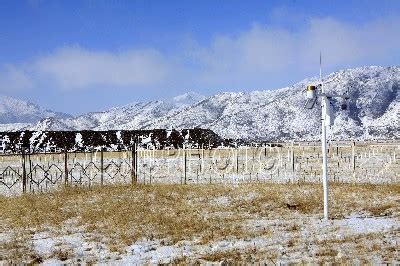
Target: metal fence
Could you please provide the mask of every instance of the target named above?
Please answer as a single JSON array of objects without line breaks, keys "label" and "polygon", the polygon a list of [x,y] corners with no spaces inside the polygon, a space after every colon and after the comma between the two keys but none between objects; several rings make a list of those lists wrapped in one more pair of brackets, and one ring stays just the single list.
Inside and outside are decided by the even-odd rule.
[{"label": "metal fence", "polygon": [[6,155],[0,156],[0,192],[14,194],[20,192],[39,192],[48,191],[61,185],[65,186],[69,185],[74,186],[78,185],[89,186],[97,183],[103,185],[110,183],[136,183],[135,166],[136,168],[135,152],[104,152],[81,153],[70,153],[66,152],[62,153],[44,154],[26,154]]},{"label": "metal fence", "polygon": [[[158,183],[181,184],[206,183],[273,182],[320,182],[322,157],[320,146],[312,145],[286,144],[287,145],[274,146],[204,149],[150,150],[142,149],[130,151],[106,152],[101,151],[87,152],[71,152],[44,154],[24,154],[4,155],[0,156],[0,194],[18,194],[22,192],[41,192],[50,191],[61,186],[86,186],[116,184],[153,184]],[[400,164],[398,158],[400,150],[400,144],[347,144],[339,143],[329,145],[329,181],[334,182],[382,183],[395,183],[399,182]]]}]

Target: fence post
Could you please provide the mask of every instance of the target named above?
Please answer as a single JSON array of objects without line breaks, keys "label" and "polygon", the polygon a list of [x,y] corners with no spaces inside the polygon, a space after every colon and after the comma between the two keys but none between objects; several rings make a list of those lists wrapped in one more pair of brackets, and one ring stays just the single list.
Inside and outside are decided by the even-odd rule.
[{"label": "fence post", "polygon": [[103,186],[104,180],[104,158],[103,149],[102,147],[100,154],[100,162],[101,178],[101,186]]},{"label": "fence post", "polygon": [[32,166],[31,155],[31,151],[30,151],[28,156],[29,160],[29,175],[27,175],[27,177],[30,176],[28,180],[29,180],[29,190],[32,191]]},{"label": "fence post", "polygon": [[187,182],[187,156],[186,149],[184,146],[183,150],[184,154],[184,184],[188,183]]},{"label": "fence post", "polygon": [[68,184],[68,153],[66,147],[64,150],[64,167],[65,175],[64,182],[64,186],[67,186]]},{"label": "fence post", "polygon": [[356,159],[355,150],[355,142],[353,142],[352,147],[352,168],[354,174],[355,171],[355,163]]},{"label": "fence post", "polygon": [[236,147],[236,172],[237,176],[239,172],[239,149],[240,148]]},{"label": "fence post", "polygon": [[201,174],[205,173],[203,174],[205,174],[206,170],[205,167],[204,158],[205,152],[203,144],[202,145],[202,153],[201,157],[202,155],[201,162]]},{"label": "fence post", "polygon": [[292,143],[291,152],[291,159],[292,167],[291,165],[293,176],[295,172],[295,162],[294,147]]},{"label": "fence post", "polygon": [[132,148],[131,154],[132,160],[131,175],[132,181],[131,179],[132,185],[137,183],[137,161],[136,156],[137,158],[136,149],[136,143],[135,143]]},{"label": "fence post", "polygon": [[22,151],[22,187],[23,193],[26,193],[27,178],[26,174],[25,161],[25,153],[23,148]]},{"label": "fence post", "polygon": [[151,186],[152,180],[151,169],[152,169],[150,164],[149,171],[149,183]]},{"label": "fence post", "polygon": [[139,161],[138,150],[138,144],[135,143],[135,179],[137,183],[139,180],[139,164],[138,159]]}]

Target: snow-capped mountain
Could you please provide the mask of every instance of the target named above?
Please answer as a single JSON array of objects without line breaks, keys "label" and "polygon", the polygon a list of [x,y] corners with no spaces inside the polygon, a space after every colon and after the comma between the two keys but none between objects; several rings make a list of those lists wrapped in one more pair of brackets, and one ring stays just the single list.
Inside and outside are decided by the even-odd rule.
[{"label": "snow-capped mountain", "polygon": [[73,117],[69,115],[64,113],[56,112],[50,110],[46,110],[42,108],[38,105],[34,103],[0,95],[0,124],[17,123],[34,123],[44,118],[50,117],[59,119],[63,119]]},{"label": "snow-capped mountain", "polygon": [[150,125],[155,120],[161,117],[167,116],[173,113],[180,111],[205,98],[204,96],[193,92],[189,92],[182,95],[177,96],[172,99],[169,99],[162,101],[141,102],[133,103],[120,107],[116,107],[103,112],[93,112],[72,118],[58,120],[60,119],[47,118],[26,127],[26,129],[37,130],[61,130],[62,128],[65,130],[82,130],[86,129],[99,130],[111,130],[115,129],[124,130],[150,128],[146,125]]},{"label": "snow-capped mountain", "polygon": [[186,107],[194,104],[206,98],[206,97],[202,95],[195,92],[187,92],[187,93],[173,97],[171,102],[177,106],[182,107]]},{"label": "snow-capped mountain", "polygon": [[[263,139],[279,140],[302,139],[319,139],[321,127],[320,118],[320,108],[315,108],[311,110],[304,109],[305,98],[304,91],[307,84],[317,82],[315,78],[302,81],[290,87],[267,91],[257,91],[242,93],[222,93],[208,98],[182,111],[155,120],[149,127],[162,128],[169,126],[179,128],[202,127],[211,129],[218,134],[226,138]],[[335,99],[334,106],[336,113],[335,125],[329,130],[331,139],[343,139],[400,138],[400,97],[399,93],[400,83],[400,67],[364,67],[335,72],[323,78],[324,85],[327,92],[343,93],[347,90],[350,98],[348,110],[341,110],[342,101]]]},{"label": "snow-capped mountain", "polygon": [[[245,92],[227,92],[208,97],[190,93],[175,97],[171,100],[135,103],[101,112],[87,114],[73,118],[64,119],[48,118],[24,128],[34,130],[79,130],[83,129],[100,130],[116,129],[115,130],[169,128],[177,129],[198,127],[210,129],[224,138],[231,138],[281,140],[307,140],[318,139],[321,128],[320,121],[320,108],[315,108],[311,110],[304,109],[305,98],[304,91],[306,84],[317,82],[316,77],[302,81],[292,86],[276,90],[272,90]],[[361,139],[384,138],[400,138],[400,96],[398,92],[400,87],[400,67],[378,67],[372,66],[338,71],[323,78],[324,86],[327,92],[343,93],[347,90],[350,97],[347,111],[341,109],[342,104],[341,100],[334,100],[334,108],[336,112],[335,124],[328,132],[330,139]]]}]

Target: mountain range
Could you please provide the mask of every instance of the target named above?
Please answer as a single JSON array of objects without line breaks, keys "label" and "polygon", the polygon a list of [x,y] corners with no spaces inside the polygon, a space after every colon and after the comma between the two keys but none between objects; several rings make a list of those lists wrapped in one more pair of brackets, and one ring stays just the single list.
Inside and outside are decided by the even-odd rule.
[{"label": "mountain range", "polygon": [[62,119],[71,118],[72,116],[64,113],[47,110],[34,103],[27,101],[16,99],[6,96],[0,96],[0,124],[9,123],[34,123],[41,119],[49,117],[50,118]]},{"label": "mountain range", "polygon": [[[3,96],[0,100],[0,131],[26,130],[119,130],[169,128],[179,129],[200,127],[210,129],[223,138],[261,140],[318,140],[321,128],[319,102],[313,110],[304,109],[305,99],[304,90],[307,84],[314,84],[318,82],[317,78],[309,78],[283,89],[245,92],[225,92],[207,97],[191,92],[166,100],[133,103],[101,112],[95,112],[73,117],[66,114],[45,110],[37,105]],[[336,115],[335,123],[328,131],[328,138],[332,140],[357,139],[375,139],[400,138],[400,96],[398,92],[400,87],[400,67],[395,66],[391,67],[369,66],[334,72],[322,78],[325,91],[339,94],[347,93],[350,98],[347,103],[336,99],[332,101]],[[346,110],[342,110],[342,106],[347,106]]]}]

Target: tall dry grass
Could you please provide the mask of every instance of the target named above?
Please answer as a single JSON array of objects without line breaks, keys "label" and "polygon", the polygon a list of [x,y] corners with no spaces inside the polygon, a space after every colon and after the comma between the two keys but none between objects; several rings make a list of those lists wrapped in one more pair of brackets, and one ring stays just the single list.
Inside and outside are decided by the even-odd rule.
[{"label": "tall dry grass", "polygon": [[[162,185],[112,186],[85,188],[70,187],[52,193],[40,194],[30,194],[14,197],[0,197],[1,231],[18,229],[23,232],[37,232],[47,227],[56,228],[60,234],[64,234],[73,227],[98,236],[99,240],[106,242],[112,249],[117,251],[141,238],[154,239],[163,239],[165,244],[172,244],[182,240],[192,240],[202,244],[230,237],[238,238],[253,237],[271,234],[269,230],[248,231],[245,226],[248,219],[268,218],[279,219],[293,219],[293,213],[317,216],[322,213],[322,186],[317,184],[280,184],[251,183],[236,185]],[[399,217],[400,185],[369,185],[331,184],[330,189],[330,203],[332,217],[342,217],[355,212],[371,215],[388,215]],[[288,231],[297,232],[299,228],[289,227]]]}]

